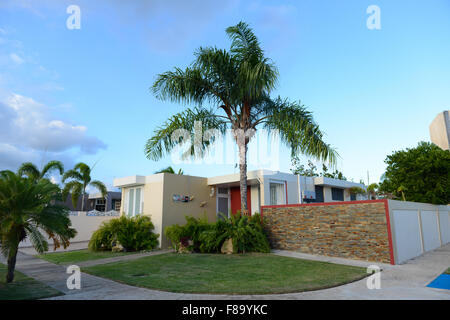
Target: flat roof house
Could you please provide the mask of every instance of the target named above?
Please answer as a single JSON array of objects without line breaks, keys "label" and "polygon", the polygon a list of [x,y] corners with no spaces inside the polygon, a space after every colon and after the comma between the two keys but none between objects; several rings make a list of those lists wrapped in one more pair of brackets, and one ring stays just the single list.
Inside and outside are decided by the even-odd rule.
[{"label": "flat roof house", "polygon": [[[155,226],[155,232],[160,234],[160,244],[163,249],[169,246],[169,240],[163,235],[165,227],[175,224],[185,224],[185,216],[201,217],[205,214],[210,222],[216,220],[219,212],[229,215],[230,213],[235,214],[240,209],[239,173],[207,178],[201,177],[163,173],[146,176],[138,175],[115,179],[114,186],[121,188],[122,198],[120,212],[129,216],[140,214],[150,215]],[[361,200],[368,199],[363,195],[351,195],[349,189],[353,187],[366,188],[362,184],[322,177],[308,177],[268,170],[256,170],[247,172],[248,183],[247,206],[252,214],[259,212],[262,205],[277,205],[310,202],[324,202]]]}]

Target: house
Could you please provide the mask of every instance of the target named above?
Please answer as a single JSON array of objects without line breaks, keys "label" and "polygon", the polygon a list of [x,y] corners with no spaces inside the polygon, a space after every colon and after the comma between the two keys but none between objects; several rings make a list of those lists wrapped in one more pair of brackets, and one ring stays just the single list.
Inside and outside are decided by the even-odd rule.
[{"label": "house", "polygon": [[[165,227],[175,224],[185,224],[185,216],[201,217],[205,214],[210,222],[215,221],[220,213],[227,215],[234,214],[241,209],[240,200],[239,173],[206,178],[193,176],[160,173],[147,176],[138,175],[115,179],[114,186],[122,189],[122,198],[120,212],[130,216],[141,214],[150,215],[155,226],[155,232],[160,234],[160,243],[163,248],[168,246],[169,242],[164,235]],[[323,202],[361,200],[368,198],[361,195],[351,195],[349,189],[353,187],[365,188],[362,184],[322,177],[307,177],[275,171],[263,170],[255,170],[247,173],[248,182],[247,205],[250,214],[260,212],[260,207],[264,205],[273,205],[292,204],[306,202]]]},{"label": "house", "polygon": [[450,150],[450,110],[447,110],[440,113],[436,116],[432,122],[429,127],[431,141],[438,146],[444,150]]},{"label": "house", "polygon": [[[108,191],[106,198],[102,197],[101,193],[97,193],[89,194],[85,196],[85,200],[84,211],[90,211],[94,210],[104,212],[110,211],[112,210],[120,212],[121,202],[121,192],[114,192]],[[75,208],[73,205],[70,193],[64,203],[65,206],[69,208],[70,211],[81,211],[82,205],[82,197],[79,197]]]}]

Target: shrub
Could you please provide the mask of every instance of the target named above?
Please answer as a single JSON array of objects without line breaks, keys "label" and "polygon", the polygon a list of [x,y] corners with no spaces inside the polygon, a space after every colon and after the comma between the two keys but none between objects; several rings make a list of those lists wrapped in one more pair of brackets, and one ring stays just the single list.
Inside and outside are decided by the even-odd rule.
[{"label": "shrub", "polygon": [[[188,247],[189,250],[199,251],[200,245],[200,236],[203,231],[207,230],[212,227],[208,222],[206,215],[205,214],[203,218],[198,218],[186,216],[186,224],[182,226],[176,224],[165,228],[165,233],[166,237],[170,240],[173,248],[178,252],[181,243],[184,247]],[[190,240],[192,244],[189,245]]]},{"label": "shrub", "polygon": [[229,218],[219,219],[216,223],[208,224],[206,219],[196,219],[192,217],[186,217],[187,222],[184,226],[175,225],[165,228],[165,235],[170,239],[175,250],[179,251],[179,245],[187,239],[192,240],[192,245],[189,249],[197,252],[208,253],[215,253],[220,252],[222,245],[226,240],[231,238],[236,252],[244,253],[245,252],[270,252],[270,246],[266,235],[264,231],[260,215],[256,214],[250,217],[238,213]]},{"label": "shrub", "polygon": [[125,251],[131,251],[150,250],[155,248],[158,244],[158,234],[153,233],[154,227],[150,217],[141,215],[134,217],[128,217],[122,214],[122,216],[103,223],[101,227],[96,231],[93,234],[89,243],[89,249],[94,251],[105,250],[111,250],[115,244],[120,243]]},{"label": "shrub", "polygon": [[113,230],[112,226],[111,221],[104,221],[101,225],[92,235],[88,245],[88,249],[92,251],[110,251],[115,244],[117,239]]}]

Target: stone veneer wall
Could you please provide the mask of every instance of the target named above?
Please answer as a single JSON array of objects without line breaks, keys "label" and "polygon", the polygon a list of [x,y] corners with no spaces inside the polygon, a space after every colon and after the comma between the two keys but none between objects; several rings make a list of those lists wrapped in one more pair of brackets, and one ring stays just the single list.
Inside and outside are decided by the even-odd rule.
[{"label": "stone veneer wall", "polygon": [[385,205],[384,201],[355,202],[332,204],[291,206],[279,207],[263,207],[262,212],[267,224],[266,226],[272,247],[276,249],[295,250],[304,253],[390,263],[390,254]]}]

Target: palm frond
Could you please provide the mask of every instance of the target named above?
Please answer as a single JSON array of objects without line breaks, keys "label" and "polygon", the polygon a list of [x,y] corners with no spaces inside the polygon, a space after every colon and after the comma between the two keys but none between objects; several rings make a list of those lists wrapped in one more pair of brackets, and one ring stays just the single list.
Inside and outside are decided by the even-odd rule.
[{"label": "palm frond", "polygon": [[48,243],[43,235],[42,235],[37,227],[31,224],[30,224],[25,227],[27,234],[27,235],[36,251],[40,254],[44,253],[44,252],[48,251]]},{"label": "palm frond", "polygon": [[265,105],[265,111],[267,118],[265,122],[265,128],[271,131],[278,130],[281,140],[291,148],[292,156],[302,153],[316,158],[323,161],[328,161],[331,165],[335,165],[338,154],[330,145],[325,143],[323,139],[323,135],[318,126],[314,121],[312,115],[304,106],[299,103],[292,103],[287,100],[283,100],[279,98]]},{"label": "palm frond", "polygon": [[90,182],[90,185],[98,189],[102,195],[102,197],[106,197],[107,193],[107,188],[104,183],[98,180],[93,180],[95,181]]},{"label": "palm frond", "polygon": [[[226,130],[226,122],[221,120],[209,110],[201,108],[188,109],[173,116],[161,127],[155,130],[153,135],[147,142],[145,149],[147,158],[155,160],[159,159],[171,151],[176,146],[186,143],[193,142],[187,152],[185,152],[184,157],[201,157],[211,144],[215,141],[214,135],[207,139],[203,139],[203,133],[207,130],[213,129],[218,131],[219,134],[224,134]],[[195,145],[194,141],[199,137],[195,137],[195,129],[201,122],[201,127],[196,129],[202,133],[201,142]]]},{"label": "palm frond", "polygon": [[20,176],[24,176],[24,175],[31,179],[36,180],[40,178],[41,176],[41,174],[39,170],[33,163],[29,162],[24,162],[19,168],[17,172],[18,175]]},{"label": "palm frond", "polygon": [[45,177],[47,173],[52,171],[53,170],[58,170],[59,174],[62,175],[63,175],[64,171],[64,167],[63,163],[59,161],[54,160],[47,163],[42,170],[40,174],[40,178],[41,178]]},{"label": "palm frond", "polygon": [[83,177],[81,173],[73,169],[67,171],[63,174],[62,181],[62,182],[66,182],[69,179],[73,179],[81,182],[82,180],[83,182]]}]

